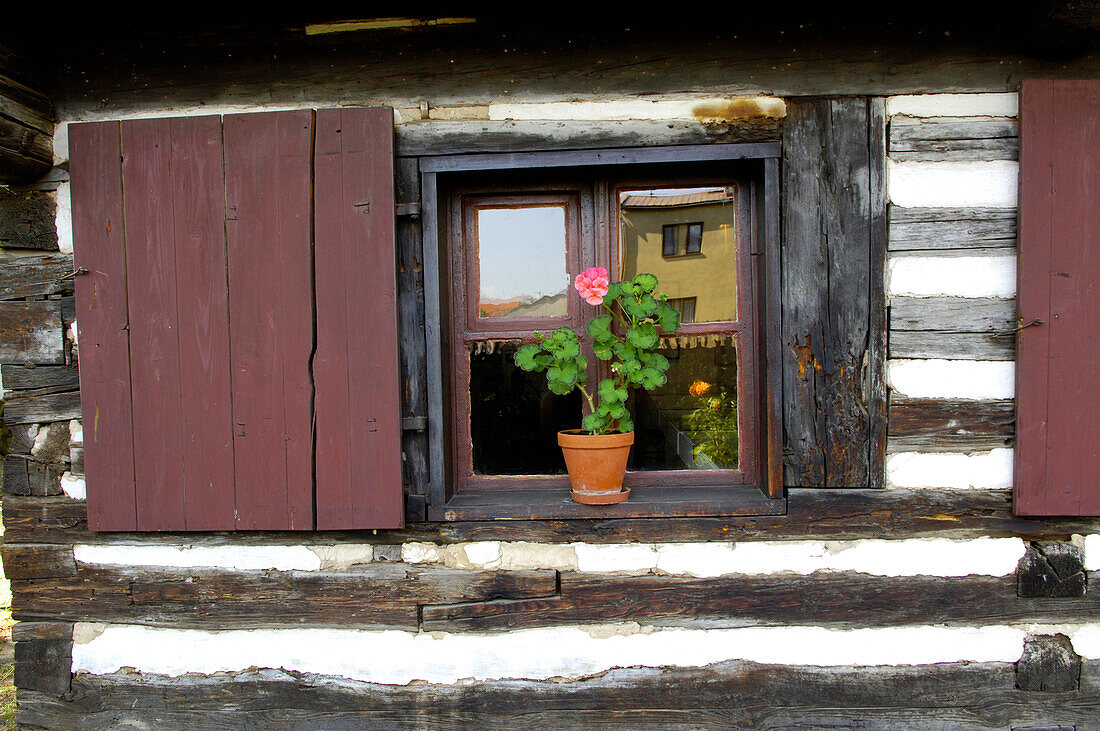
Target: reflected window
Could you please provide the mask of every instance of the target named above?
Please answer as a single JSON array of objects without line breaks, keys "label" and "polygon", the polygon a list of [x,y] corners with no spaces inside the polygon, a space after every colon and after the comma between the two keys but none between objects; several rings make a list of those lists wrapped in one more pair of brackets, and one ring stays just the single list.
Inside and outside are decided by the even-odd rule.
[{"label": "reflected window", "polygon": [[480,207],[476,209],[476,231],[479,283],[477,314],[479,318],[560,317],[567,314],[566,290],[568,286],[566,210],[564,206],[532,206],[528,207]]},{"label": "reflected window", "polygon": [[691,297],[689,298],[670,298],[667,303],[676,310],[680,317],[681,325],[686,324],[690,324],[695,322],[695,314],[696,298]]},{"label": "reflected window", "polygon": [[660,290],[673,300],[691,300],[691,322],[728,322],[737,320],[736,289],[736,202],[735,187],[725,187],[628,190],[619,193],[620,277],[626,280],[642,272],[653,273],[660,281]]}]

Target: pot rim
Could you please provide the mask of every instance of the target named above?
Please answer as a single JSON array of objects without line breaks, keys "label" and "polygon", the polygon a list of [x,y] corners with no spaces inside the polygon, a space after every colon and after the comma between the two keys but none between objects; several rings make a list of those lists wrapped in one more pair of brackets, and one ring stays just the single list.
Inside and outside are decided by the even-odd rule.
[{"label": "pot rim", "polygon": [[558,431],[558,443],[560,447],[580,449],[608,449],[619,448],[632,445],[634,441],[634,432],[603,434],[595,435],[586,433],[580,429]]}]

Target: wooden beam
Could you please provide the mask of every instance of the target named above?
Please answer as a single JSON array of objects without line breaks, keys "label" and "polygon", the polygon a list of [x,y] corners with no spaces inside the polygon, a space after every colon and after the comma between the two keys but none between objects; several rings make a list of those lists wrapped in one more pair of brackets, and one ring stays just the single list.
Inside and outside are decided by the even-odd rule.
[{"label": "wooden beam", "polygon": [[0,302],[0,363],[63,364],[65,360],[64,338],[62,322],[61,303],[55,300],[19,302]]},{"label": "wooden beam", "polygon": [[55,218],[55,199],[52,194],[40,191],[31,191],[17,192],[0,188],[0,247],[18,249],[35,249],[53,251],[58,250],[58,243]]},{"label": "wooden beam", "polygon": [[905,208],[891,206],[889,210],[889,250],[902,251],[934,249],[955,249],[1016,248],[1017,216],[1015,209],[986,208]]}]

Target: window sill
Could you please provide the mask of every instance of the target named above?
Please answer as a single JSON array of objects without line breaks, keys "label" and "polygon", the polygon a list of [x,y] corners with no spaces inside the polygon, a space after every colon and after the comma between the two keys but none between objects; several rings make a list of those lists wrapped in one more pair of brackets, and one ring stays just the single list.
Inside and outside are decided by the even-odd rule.
[{"label": "window sill", "polygon": [[608,506],[588,506],[573,502],[566,488],[546,489],[475,491],[454,494],[445,505],[429,507],[428,520],[449,522],[457,521],[639,518],[706,517],[781,515],[786,513],[786,498],[769,499],[756,487],[740,486],[659,487],[633,487],[629,500],[621,504]]}]

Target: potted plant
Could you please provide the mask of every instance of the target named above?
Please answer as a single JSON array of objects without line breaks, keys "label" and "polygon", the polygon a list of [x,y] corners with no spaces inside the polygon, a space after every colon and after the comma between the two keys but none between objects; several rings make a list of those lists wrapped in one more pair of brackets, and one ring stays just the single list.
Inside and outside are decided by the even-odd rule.
[{"label": "potted plant", "polygon": [[606,268],[593,266],[575,277],[574,286],[587,303],[607,310],[589,322],[586,329],[595,357],[610,362],[611,377],[602,379],[593,390],[588,385],[588,360],[582,353],[581,342],[575,330],[564,326],[549,334],[534,333],[537,340],[518,349],[514,363],[525,371],[545,372],[549,391],[563,396],[578,388],[587,405],[581,428],[559,432],[558,437],[571,481],[573,500],[586,504],[612,504],[626,501],[630,491],[622,485],[630,449],[634,441],[634,425],[626,405],[630,388],[654,389],[666,383],[669,361],[657,351],[660,330],[669,335],[679,328],[679,313],[667,303],[667,296],[657,293],[658,278],[645,272],[628,281],[610,282]]}]

